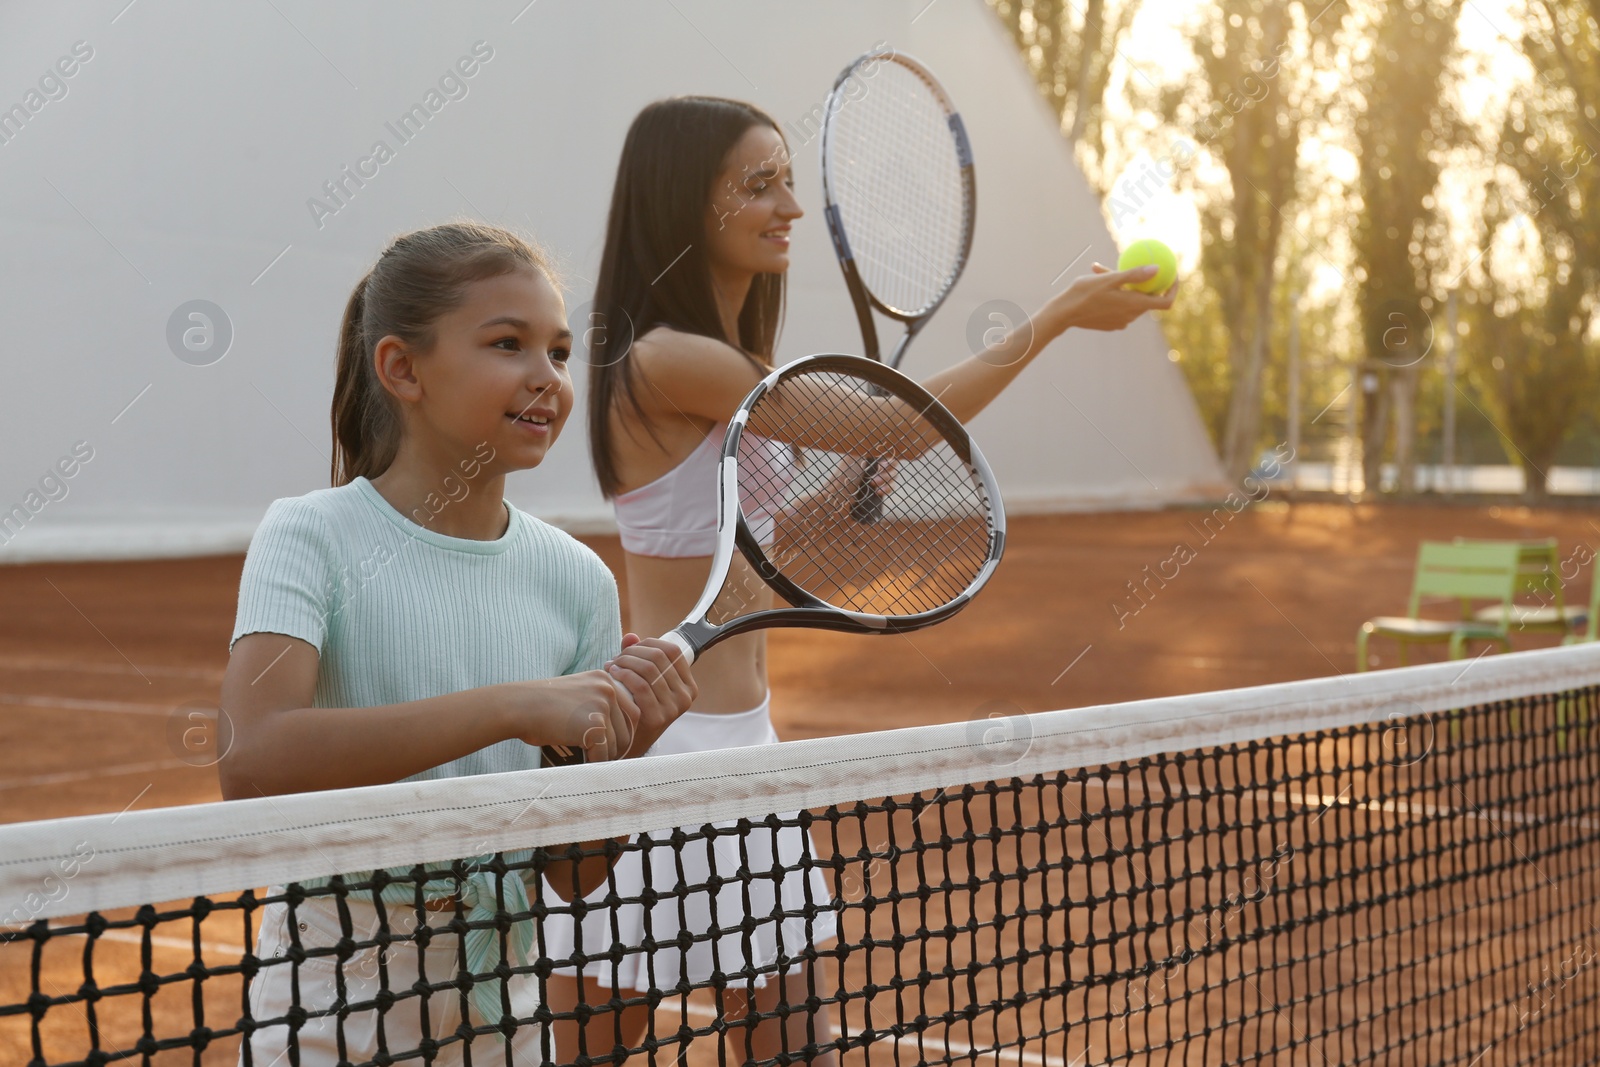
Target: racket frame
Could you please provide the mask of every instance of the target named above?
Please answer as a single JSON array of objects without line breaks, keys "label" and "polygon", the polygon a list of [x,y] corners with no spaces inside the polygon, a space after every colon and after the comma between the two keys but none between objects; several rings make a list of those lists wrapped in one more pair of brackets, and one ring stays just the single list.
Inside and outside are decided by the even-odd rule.
[{"label": "racket frame", "polygon": [[[840,73],[825,103],[820,150],[824,215],[837,258],[846,282],[862,334],[866,357],[897,368],[910,342],[942,304],[962,274],[970,254],[975,225],[976,198],[973,154],[963,121],[945,90],[925,64],[900,52],[884,53],[874,51],[861,55]],[[845,85],[867,63],[897,62],[922,80],[945,110],[946,119],[961,166],[965,220],[961,250],[944,287],[927,307],[920,309],[899,309],[887,304],[869,289],[861,276],[839,208],[839,190],[835,189],[832,161],[836,157],[834,116],[852,103],[844,94]],[[873,316],[874,309],[906,326],[905,332],[887,359],[883,359]]]},{"label": "racket frame", "polygon": [[[826,353],[803,357],[771,372],[749,393],[729,423],[718,468],[718,540],[706,589],[684,622],[664,637],[680,646],[690,660],[721,639],[773,626],[792,626],[864,634],[906,633],[946,620],[964,608],[988,580],[1001,559],[1005,541],[1005,516],[999,489],[989,465],[963,425],[931,393],[883,363],[848,354]],[[842,372],[867,382],[880,396],[895,396],[914,405],[937,428],[980,483],[989,501],[991,519],[989,552],[977,575],[961,593],[939,607],[911,615],[887,616],[836,607],[810,593],[785,576],[753,534],[740,507],[738,495],[738,450],[751,410],[764,395],[801,371],[831,371]],[[752,566],[760,580],[790,604],[784,607],[762,610],[715,625],[705,620],[727,580],[735,547]]]}]

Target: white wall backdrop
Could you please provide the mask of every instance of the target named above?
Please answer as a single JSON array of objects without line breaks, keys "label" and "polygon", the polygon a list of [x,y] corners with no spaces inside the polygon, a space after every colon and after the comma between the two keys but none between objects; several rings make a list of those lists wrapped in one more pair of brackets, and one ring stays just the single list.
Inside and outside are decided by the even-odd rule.
[{"label": "white wall backdrop", "polygon": [[[821,217],[816,144],[803,125],[845,63],[882,40],[931,64],[963,111],[978,163],[978,238],[965,278],[906,360],[915,377],[969,354],[968,330],[988,300],[1005,299],[1030,310],[1094,261],[1113,262],[1116,252],[1095,203],[1002,30],[980,0],[835,0],[777,5],[735,0],[515,0],[474,3],[321,3],[316,0],[108,0],[104,2],[0,5],[0,548],[0,561],[240,551],[269,501],[327,485],[334,336],[350,288],[394,234],[462,215],[529,231],[557,255],[570,279],[569,312],[589,300],[617,155],[629,120],[650,99],[691,91],[756,101],[788,127],[807,215],[797,224],[783,360],[820,350],[859,351],[859,338]],[[1222,479],[1192,401],[1153,321],[1114,335],[1069,331],[974,426],[1015,510],[1142,506],[1214,492]],[[524,509],[575,528],[602,529],[610,522],[588,468],[581,421],[575,417],[547,467],[512,478],[508,493]],[[222,310],[209,350],[178,358],[168,322],[197,299]],[[394,154],[331,214],[307,205],[383,140]],[[419,102],[438,109],[406,143],[387,128]],[[440,82],[477,49],[473,76]]]}]

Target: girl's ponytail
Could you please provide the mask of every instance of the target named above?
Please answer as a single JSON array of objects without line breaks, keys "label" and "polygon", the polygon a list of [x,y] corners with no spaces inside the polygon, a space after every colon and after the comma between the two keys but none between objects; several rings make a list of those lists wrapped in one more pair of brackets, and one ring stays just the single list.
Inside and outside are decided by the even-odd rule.
[{"label": "girl's ponytail", "polygon": [[431,350],[434,340],[433,327],[438,318],[459,306],[470,283],[522,270],[538,271],[559,288],[559,282],[546,256],[526,239],[501,228],[474,222],[456,222],[410,233],[397,238],[355,287],[349,299],[339,331],[335,387],[330,417],[333,441],[332,485],[346,485],[360,475],[371,479],[385,472],[398,454],[404,428],[398,403],[379,380],[372,361],[376,343],[393,335],[420,354]]},{"label": "girl's ponytail", "polygon": [[371,277],[370,271],[356,286],[347,304],[339,335],[335,389],[331,415],[333,436],[332,485],[346,485],[358,475],[373,477],[387,467],[392,460],[398,444],[398,427],[392,407],[392,398],[376,383],[364,330],[365,296]]}]

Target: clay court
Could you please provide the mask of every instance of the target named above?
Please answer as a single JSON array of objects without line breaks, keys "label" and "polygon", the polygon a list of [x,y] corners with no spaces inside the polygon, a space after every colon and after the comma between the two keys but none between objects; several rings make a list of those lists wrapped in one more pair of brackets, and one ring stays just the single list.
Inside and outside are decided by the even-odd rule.
[{"label": "clay court", "polygon": [[[1572,787],[1595,774],[1599,750],[1557,737],[1547,705],[1534,705],[1526,724],[1492,710],[1476,713],[1428,769],[1476,790],[1469,772],[1485,758],[1496,760],[1497,789],[1463,806],[1379,751],[1390,744],[1383,727],[1269,743],[1249,755],[1164,764],[1121,782],[1089,769],[1044,778],[1010,797],[1003,815],[963,806],[968,846],[941,855],[939,868],[844,859],[915,829],[946,793],[842,820],[818,840],[822,855],[836,855],[842,943],[859,946],[841,970],[843,1032],[943,1057],[1028,1040],[996,1061],[1035,1067],[1146,1058],[1220,1011],[1244,1021],[1217,1041],[1185,1045],[1191,1055],[1299,1055],[1310,1032],[1331,1058],[1409,1063],[1410,1045],[1352,1020],[1394,1003],[1416,1024],[1449,1032],[1440,1050],[1470,1052],[1510,1031],[1502,1024],[1551,983],[1540,969],[1584,940],[1581,901],[1600,891],[1600,875],[1576,853],[1541,855],[1534,879],[1524,857],[1590,825],[1554,829]],[[1354,632],[1369,614],[1402,610],[1420,539],[1558,537],[1564,559],[1600,537],[1586,512],[1505,507],[1380,507],[1267,501],[1241,512],[1189,510],[1019,518],[1001,571],[971,608],[952,623],[908,637],[864,638],[782,629],[771,634],[776,718],[785,737],[798,738],[1097,704],[1331,675],[1354,670]],[[6,589],[3,812],[7,822],[218,800],[215,771],[183,743],[189,710],[212,704],[225,666],[240,556],[195,560],[26,566],[0,571]],[[184,972],[192,936],[215,963],[248,942],[230,893],[203,926],[174,913],[150,931],[154,968],[174,984],[152,998],[154,1029],[146,1031],[132,1003],[105,1002],[97,1015],[103,1047],[131,1047],[142,1033],[174,1037],[201,1023]],[[945,919],[907,913],[902,921],[956,935],[893,949],[901,920],[859,905],[885,878],[904,887],[943,884]],[[873,971],[895,954],[885,974],[983,964],[972,987],[934,982],[911,1007]],[[1417,890],[1329,896],[1351,870],[1376,858],[1416,872]],[[140,972],[140,929],[125,925],[98,937],[96,980]],[[74,937],[40,954],[41,988],[59,997],[86,979]],[[658,1036],[721,1024],[707,990],[655,1015]],[[44,1028],[47,1054],[83,1055],[86,1015],[60,1005]],[[227,1028],[239,1011],[237,974],[204,983],[204,1026]],[[0,973],[0,1003],[27,999],[30,949],[11,945]],[[1469,844],[1497,875],[1464,877],[1437,848],[1438,835]],[[25,1018],[0,1025],[0,1057],[18,1063],[32,1055]],[[1264,836],[1249,830],[1337,800],[1340,815]],[[1493,804],[1509,793],[1532,820],[1526,837],[1505,837]],[[237,1038],[224,1038],[196,1058],[177,1049],[150,1062],[234,1062]],[[1151,937],[1126,924],[1145,907],[1153,920],[1186,913],[1201,919]],[[1550,1011],[1580,1012],[1600,994],[1587,973]],[[1149,838],[1151,812],[1166,822],[1169,834],[1130,868],[1121,851]],[[1269,874],[1280,883],[1247,922],[1244,888]],[[1514,919],[1542,903],[1556,924],[1524,937]],[[695,1040],[683,1062],[700,1067],[720,1061],[715,1040]],[[988,891],[992,877],[1043,863],[1033,882]],[[1221,829],[1201,856],[1174,827]],[[1053,967],[1081,977],[1064,998],[1047,996]],[[1399,833],[1369,811],[1412,811],[1410,831]],[[1479,953],[1500,927],[1513,932],[1489,967]],[[1579,1063],[1595,1036],[1582,1028],[1564,1041]],[[620,559],[614,538],[587,539],[614,566]],[[905,1038],[894,1019],[932,1017]],[[1094,942],[1108,920],[1127,933]],[[972,1030],[973,1005],[995,1013]],[[1507,729],[1528,739],[1507,749]]]},{"label": "clay court", "polygon": [[[782,737],[792,739],[984,717],[993,711],[1042,711],[1331,675],[1354,670],[1354,638],[1361,621],[1374,614],[1403,612],[1418,542],[1425,539],[1558,537],[1563,559],[1580,543],[1600,546],[1600,531],[1588,511],[1510,507],[1373,506],[1266,501],[1221,520],[1200,509],[1014,518],[1004,563],[982,595],[954,622],[915,635],[868,638],[782,629],[770,634],[775,721]],[[7,822],[219,800],[215,771],[181,760],[187,709],[214,704],[226,663],[242,556],[121,563],[43,564],[0,569],[5,611],[0,627],[0,741],[7,755],[0,779],[0,818]],[[617,570],[621,553],[613,537],[584,538]],[[1566,594],[1569,603],[1587,603],[1586,574]],[[1180,542],[1194,552],[1187,564],[1170,563]],[[1532,635],[1517,647],[1549,646],[1553,638]],[[1178,571],[1165,585],[1147,578]]]}]

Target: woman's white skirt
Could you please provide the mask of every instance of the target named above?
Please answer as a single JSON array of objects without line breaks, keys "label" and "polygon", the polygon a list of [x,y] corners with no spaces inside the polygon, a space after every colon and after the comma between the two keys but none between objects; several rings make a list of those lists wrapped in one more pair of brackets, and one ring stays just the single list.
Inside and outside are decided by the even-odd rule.
[{"label": "woman's white skirt", "polygon": [[[670,828],[648,834],[660,846],[625,853],[613,867],[610,879],[584,899],[596,907],[579,922],[567,914],[550,915],[543,924],[544,955],[553,960],[602,956],[619,944],[626,950],[620,962],[591,958],[580,971],[572,966],[554,968],[557,974],[595,979],[604,986],[636,991],[673,990],[684,979],[699,985],[719,973],[757,972],[752,978],[732,978],[730,987],[764,986],[779,957],[798,957],[806,947],[832,940],[837,934],[836,917],[820,869],[800,865],[816,855],[809,833],[794,824],[770,829],[757,823],[746,835],[727,833],[708,838],[697,825],[682,828],[694,839],[675,849]],[[779,740],[771,723],[769,699],[750,711],[732,714],[685,713],[652,745],[649,756],[772,744]],[[650,887],[666,897],[647,909],[642,903],[626,903],[610,909],[603,902],[613,891],[621,899],[638,898]],[[714,929],[722,933],[685,946],[675,943],[683,932],[703,938]],[[685,893],[674,892],[679,885],[705,887]],[[719,829],[734,830],[736,822],[713,823]],[[642,950],[648,939],[657,945],[652,953]],[[792,824],[797,812],[778,816]],[[725,880],[713,889],[712,877]]]}]

